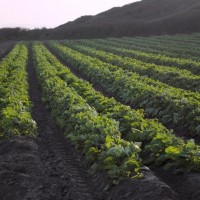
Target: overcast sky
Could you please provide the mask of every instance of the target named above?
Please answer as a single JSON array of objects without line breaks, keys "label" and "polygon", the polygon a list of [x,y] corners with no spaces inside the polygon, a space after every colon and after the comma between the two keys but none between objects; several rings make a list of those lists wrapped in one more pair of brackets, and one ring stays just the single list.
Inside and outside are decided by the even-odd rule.
[{"label": "overcast sky", "polygon": [[0,0],[0,28],[5,27],[17,27],[32,28],[41,28],[43,27],[52,28],[65,23],[73,20],[81,16],[86,15],[94,15],[98,13],[109,9],[113,7],[122,6],[139,0]]}]

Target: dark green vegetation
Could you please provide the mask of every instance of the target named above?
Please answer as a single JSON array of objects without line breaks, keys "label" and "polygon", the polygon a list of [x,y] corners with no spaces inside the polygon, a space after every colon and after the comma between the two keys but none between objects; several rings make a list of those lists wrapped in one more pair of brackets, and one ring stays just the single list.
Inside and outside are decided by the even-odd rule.
[{"label": "dark green vegetation", "polygon": [[[32,42],[33,61],[42,90],[43,100],[47,106],[56,122],[64,134],[86,158],[87,163],[95,171],[104,171],[115,183],[127,177],[142,177],[142,169],[143,165],[161,167],[179,172],[200,171],[200,148],[199,144],[200,132],[200,62],[198,58],[199,42],[199,33],[191,36],[184,35],[141,38],[125,38],[117,39],[113,38],[97,40],[51,41],[44,44],[40,42]],[[31,104],[29,100],[26,69],[28,58],[27,44],[18,43],[5,59],[1,61],[1,79],[2,84],[0,89],[1,101],[1,121],[0,128],[2,137],[9,137],[13,135],[35,134],[36,126],[31,118],[30,113]],[[174,45],[163,45],[169,40]],[[100,92],[95,91],[97,85]],[[69,70],[76,71],[76,75]],[[78,77],[84,77],[85,81]],[[113,96],[113,99],[106,96]]]},{"label": "dark green vegetation", "polygon": [[53,29],[41,29],[29,30],[17,28],[11,29],[8,28],[0,29],[0,40],[10,40],[45,39],[88,38],[120,37],[125,36],[144,36],[155,35],[170,34],[187,33],[200,32],[200,24],[199,20],[200,16],[200,4],[199,0],[142,0],[142,1],[129,4],[122,7],[111,9],[94,16],[84,16],[79,18],[74,21],[64,24]]}]

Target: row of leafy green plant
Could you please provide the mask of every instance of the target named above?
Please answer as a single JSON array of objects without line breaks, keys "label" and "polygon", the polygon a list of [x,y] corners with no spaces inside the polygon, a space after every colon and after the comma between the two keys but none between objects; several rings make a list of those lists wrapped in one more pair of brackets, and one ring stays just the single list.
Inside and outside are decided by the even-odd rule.
[{"label": "row of leafy green plant", "polygon": [[109,178],[112,178],[115,182],[121,179],[139,174],[140,160],[138,153],[141,151],[137,144],[121,139],[121,135],[118,122],[105,116],[101,115],[93,108],[72,88],[63,80],[58,75],[65,76],[65,74],[62,74],[52,65],[48,61],[42,54],[40,48],[36,43],[33,47],[34,60],[38,77],[42,88],[44,101],[48,104],[53,116],[54,116],[57,123],[63,131],[66,137],[70,139],[77,149],[81,150],[86,156],[88,162],[94,171],[99,170],[105,171]]},{"label": "row of leafy green plant", "polygon": [[152,40],[156,42],[166,43],[165,42],[175,43],[183,45],[185,44],[186,45],[190,44],[189,45],[193,44],[191,45],[198,46],[200,44],[199,39],[200,37],[199,33],[196,33],[194,34],[189,35],[187,34],[168,35],[156,36],[148,37]]},{"label": "row of leafy green plant", "polygon": [[[70,70],[61,64],[45,47],[38,43],[34,48],[37,65],[41,65],[41,70],[42,76],[47,73],[47,77],[43,77],[42,80],[50,78],[54,80],[51,76],[55,76],[59,77],[60,85],[63,85],[62,91],[62,95],[67,93],[64,88],[69,88],[67,97],[72,92],[75,101],[74,95],[80,95],[90,107],[95,108],[95,113],[98,112],[99,116],[116,120],[119,124],[119,130],[125,139],[136,144],[142,143],[143,148],[141,150],[149,152],[149,158],[139,164],[151,164],[153,163],[157,166],[165,165],[165,169],[174,169],[184,171],[188,171],[192,170],[196,171],[200,171],[200,147],[196,145],[193,140],[185,141],[182,139],[177,137],[155,120],[144,119],[143,113],[132,109],[128,106],[123,105],[111,98],[104,97],[101,93],[95,91],[89,83],[83,80],[78,78],[70,72]],[[69,113],[64,117],[59,115],[60,110],[65,111],[68,106],[73,106],[70,101],[70,105],[64,100],[62,100],[63,104],[61,108],[57,108],[60,103],[58,105],[57,100],[54,101],[58,96],[56,92],[55,94],[48,90],[46,94],[47,99],[46,99],[52,109],[51,104],[55,105],[55,111],[53,110],[54,115],[58,121],[59,125],[64,128],[67,136],[77,145],[78,144],[78,148],[84,148],[77,141],[85,139],[84,135],[90,133],[91,137],[86,139],[94,139],[93,135],[93,131],[87,129],[88,133],[82,126],[83,133],[77,135],[75,130],[79,131],[79,127],[73,119],[73,125],[78,127],[70,133],[67,127],[71,117]],[[93,151],[98,152],[102,151],[98,146],[89,146]],[[109,170],[113,169],[113,159],[109,157]],[[84,152],[91,163],[91,155],[86,152],[90,149],[86,149]],[[113,170],[110,177],[111,178],[117,178],[119,174],[113,174]],[[55,83],[50,82],[47,87],[52,87]],[[96,160],[98,155],[92,154],[92,159],[96,155]],[[50,94],[55,96],[53,100]],[[118,153],[117,148],[113,152]],[[76,113],[81,112],[83,111],[81,109]],[[123,171],[128,169],[126,168],[122,168]],[[44,90],[46,91],[45,84],[44,85]],[[58,92],[58,87],[56,87],[56,91]],[[86,127],[87,123],[82,125]],[[102,163],[100,168],[102,170]],[[78,102],[75,103],[79,106]],[[114,169],[117,169],[115,165]],[[128,174],[131,174],[129,170]],[[69,112],[73,115],[73,113]],[[71,125],[70,130],[71,132]]]},{"label": "row of leafy green plant", "polygon": [[31,118],[31,103],[29,97],[28,90],[29,88],[27,78],[27,72],[26,70],[28,58],[28,51],[26,45],[20,43],[15,45],[15,46],[7,56],[1,61],[0,66],[0,137],[7,138],[18,135],[35,135],[37,131],[35,130],[37,129],[35,121]]},{"label": "row of leafy green plant", "polygon": [[58,43],[54,42],[49,42],[48,44],[51,49],[59,55],[70,64],[70,65],[79,70],[79,72],[85,75],[92,83],[96,83],[102,86],[104,90],[118,97],[123,103],[128,104],[134,107],[140,108],[144,108],[147,115],[153,117],[158,117],[161,122],[166,125],[170,125],[172,127],[178,127],[183,129],[184,133],[187,131],[191,134],[200,134],[200,109],[199,105],[200,103],[198,94],[167,86],[167,85],[150,79],[146,77],[142,77],[132,72],[126,71],[120,68],[103,62],[95,58],[88,56],[82,54],[67,47],[63,46]]},{"label": "row of leafy green plant", "polygon": [[171,57],[175,57],[188,59],[192,60],[199,61],[199,46],[191,43],[185,44],[186,43],[181,43],[171,40],[166,41],[161,39],[159,40],[154,39],[151,37],[138,37],[134,38],[109,38],[105,40],[109,42],[114,42],[118,44],[120,44],[121,48],[130,49],[136,50],[148,53],[151,53],[165,55]]},{"label": "row of leafy green plant", "polygon": [[101,45],[101,49],[115,54],[118,55],[126,57],[129,57],[142,60],[143,62],[152,63],[159,65],[163,65],[167,67],[170,66],[172,66],[181,69],[185,69],[195,74],[200,75],[200,69],[199,71],[200,66],[200,62],[195,61],[188,59],[180,58],[176,58],[170,57],[163,55],[159,54],[147,53],[142,51],[138,51],[133,49],[126,49],[122,48],[122,45],[115,42],[110,42],[106,40],[100,39],[102,40],[97,40],[91,41],[96,43],[96,46],[98,43],[99,48]]},{"label": "row of leafy green plant", "polygon": [[170,67],[159,66],[154,64],[148,64],[138,60],[127,57],[123,57],[107,52],[99,50],[97,50],[95,44],[92,48],[87,46],[87,42],[81,44],[70,41],[66,41],[61,43],[64,44],[75,50],[90,56],[95,57],[107,63],[121,67],[139,74],[140,75],[149,77],[155,80],[158,80],[174,87],[176,87],[196,92],[200,92],[200,76],[196,76],[186,70],[180,70],[176,68]]},{"label": "row of leafy green plant", "polygon": [[[178,45],[182,45],[185,50],[187,47],[187,45],[191,45],[196,48],[197,47],[198,49],[198,46],[200,43],[198,39],[199,39],[199,34],[194,34],[190,35],[186,34],[187,35],[182,34],[178,34],[176,35],[163,35],[159,36],[141,37],[135,37],[138,39],[143,39],[143,41],[147,41],[145,42],[151,41],[157,44],[165,44],[166,42],[173,45],[174,46]],[[127,40],[131,39],[132,40],[131,38],[123,37]]]}]

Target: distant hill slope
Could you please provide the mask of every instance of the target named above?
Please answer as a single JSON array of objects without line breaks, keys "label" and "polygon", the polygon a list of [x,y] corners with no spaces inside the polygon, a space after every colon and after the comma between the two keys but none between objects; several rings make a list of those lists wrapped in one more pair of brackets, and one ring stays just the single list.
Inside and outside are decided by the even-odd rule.
[{"label": "distant hill slope", "polygon": [[122,7],[113,8],[107,11],[94,16],[84,16],[75,20],[75,21],[64,24],[54,29],[55,32],[63,33],[69,37],[90,37],[119,36],[151,35],[154,35],[166,33],[172,34],[177,33],[183,33],[200,32],[200,0],[144,0],[139,2],[129,4]]},{"label": "distant hill slope", "polygon": [[54,39],[77,38],[93,38],[110,37],[133,36],[144,36],[153,35],[170,34],[187,33],[200,32],[200,0],[142,0],[142,1],[133,3],[120,7],[113,8],[94,16],[83,16],[71,22],[59,26],[53,29],[32,30],[8,29],[0,29],[0,40],[11,39]]}]

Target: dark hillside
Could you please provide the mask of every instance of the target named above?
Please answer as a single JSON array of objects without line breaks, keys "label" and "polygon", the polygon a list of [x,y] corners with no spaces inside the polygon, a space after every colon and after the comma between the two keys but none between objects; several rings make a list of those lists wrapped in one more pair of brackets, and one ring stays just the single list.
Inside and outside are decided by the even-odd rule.
[{"label": "dark hillside", "polygon": [[[196,32],[200,31],[200,0],[143,0],[143,1],[130,4],[117,8],[113,8],[107,11],[92,17],[82,17],[72,22],[67,23],[58,27],[53,30],[61,33],[65,33],[69,37],[95,37],[118,36],[124,36],[147,35],[159,35],[165,33],[173,34],[178,33],[187,33]],[[82,23],[77,23],[77,21],[82,21]]]},{"label": "dark hillside", "polygon": [[200,0],[142,0],[142,1],[129,4],[122,7],[116,7],[109,10],[93,16],[83,16],[71,22],[59,26],[53,29],[38,29],[30,31],[31,30],[9,29],[0,29],[0,40],[13,39],[55,39],[78,38],[93,38],[110,37],[133,36],[144,36],[153,35],[170,34],[187,33],[200,32]]}]

